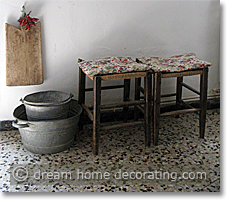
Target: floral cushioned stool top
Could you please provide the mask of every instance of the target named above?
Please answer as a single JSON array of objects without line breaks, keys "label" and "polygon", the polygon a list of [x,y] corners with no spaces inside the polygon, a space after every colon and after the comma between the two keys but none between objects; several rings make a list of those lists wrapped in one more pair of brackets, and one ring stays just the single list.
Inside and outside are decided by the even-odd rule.
[{"label": "floral cushioned stool top", "polygon": [[87,61],[79,59],[78,58],[78,63],[79,67],[83,70],[84,73],[90,76],[99,75],[122,73],[132,72],[137,71],[145,71],[150,69],[150,67],[146,64],[137,63],[129,57],[125,58],[126,57],[108,57],[106,58],[93,60]]},{"label": "floral cushioned stool top", "polygon": [[189,53],[191,54],[186,54],[173,56],[168,58],[152,57],[143,57],[137,58],[137,60],[144,64],[146,64],[150,65],[150,69],[151,69],[155,72],[177,72],[189,70],[198,69],[211,66],[211,63],[198,59],[194,53]]}]

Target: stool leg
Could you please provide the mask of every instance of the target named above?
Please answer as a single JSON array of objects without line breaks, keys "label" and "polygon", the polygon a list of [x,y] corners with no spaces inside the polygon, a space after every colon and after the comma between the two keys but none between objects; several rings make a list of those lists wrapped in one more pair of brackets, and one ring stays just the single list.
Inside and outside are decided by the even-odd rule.
[{"label": "stool leg", "polygon": [[153,127],[154,133],[154,141],[153,141],[155,146],[158,145],[159,129],[160,113],[160,109],[161,91],[161,73],[156,73],[154,74],[153,91],[153,123],[154,129]]},{"label": "stool leg", "polygon": [[[141,78],[135,78],[135,96],[134,100],[140,100],[140,92],[139,88],[141,85]],[[139,110],[135,105],[134,110],[134,121],[137,121],[138,119],[139,114]]]},{"label": "stool leg", "polygon": [[200,79],[200,111],[200,118],[199,122],[200,130],[200,138],[204,138],[205,131],[206,119],[207,100],[207,96],[208,80],[208,68],[204,68],[203,70],[203,74],[201,74]]},{"label": "stool leg", "polygon": [[[129,101],[130,93],[130,79],[124,79],[124,94],[123,99],[124,103],[125,101]],[[128,109],[129,107],[127,106],[125,107],[123,107],[123,122],[126,123],[128,118]]]},{"label": "stool leg", "polygon": [[[85,104],[85,84],[86,78],[84,73],[81,69],[80,67],[79,70],[79,85],[78,96],[78,100],[79,104]],[[84,118],[84,111],[82,111],[81,116],[79,122],[79,131],[83,130]]]},{"label": "stool leg", "polygon": [[[182,85],[179,83],[183,82],[183,77],[177,77],[176,90],[176,102],[177,110],[180,110],[181,109],[180,102],[180,101],[182,97]],[[179,117],[179,115],[174,116],[177,117]]]},{"label": "stool leg", "polygon": [[93,151],[94,155],[98,155],[99,144],[99,140],[100,134],[99,136],[100,124],[100,114],[101,96],[101,78],[99,76],[95,76],[93,83],[94,83],[93,90],[93,100],[94,104],[93,113]]},{"label": "stool leg", "polygon": [[144,114],[145,122],[145,144],[146,146],[150,146],[151,144],[151,137],[152,119],[152,109],[151,105],[152,101],[152,74],[151,72],[147,72],[147,74],[145,78],[144,79],[144,86],[145,92],[144,96],[145,102],[145,110]]}]

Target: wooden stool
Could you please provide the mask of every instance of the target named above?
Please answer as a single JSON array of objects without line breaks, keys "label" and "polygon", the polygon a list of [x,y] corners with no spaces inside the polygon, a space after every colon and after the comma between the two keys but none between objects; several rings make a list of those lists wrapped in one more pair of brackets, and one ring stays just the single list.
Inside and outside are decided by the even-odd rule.
[{"label": "wooden stool", "polygon": [[[96,156],[98,154],[99,144],[99,132],[102,130],[107,130],[116,129],[124,127],[134,126],[139,125],[145,125],[145,142],[146,146],[150,146],[151,136],[152,118],[150,114],[152,110],[151,106],[152,96],[152,72],[147,70],[146,65],[140,64],[140,65],[129,58],[110,57],[108,58],[90,61],[78,60],[79,70],[79,102],[90,119],[93,123],[93,152]],[[119,107],[123,107],[123,117],[124,123],[122,123],[110,126],[100,127],[100,117],[102,109],[118,108]],[[115,89],[118,88],[124,88],[123,98],[123,102],[101,105],[101,90],[106,90]],[[144,83],[145,93],[144,100],[130,100],[130,78],[144,78]],[[127,114],[129,106],[135,106],[138,105],[144,105],[144,121],[127,122]],[[93,114],[85,104],[85,92],[89,91],[93,91]],[[124,80],[124,85],[107,86],[101,87],[101,81],[110,81],[113,80]],[[86,76],[92,80],[93,80],[93,88],[86,88]],[[83,128],[83,113],[79,122],[79,127],[81,131]],[[133,69],[135,71],[128,72]]]},{"label": "wooden stool", "polygon": [[[206,117],[207,101],[208,74],[208,68],[211,64],[196,58],[195,54],[187,54],[175,56],[166,59],[155,57],[145,57],[137,58],[136,61],[142,63],[150,65],[153,73],[153,136],[153,144],[158,146],[159,130],[159,125],[160,117],[163,116],[177,115],[187,113],[195,112],[199,111],[200,138],[204,138]],[[197,94],[200,96],[200,108],[194,108],[187,103],[182,100],[182,86]],[[161,78],[173,78],[175,77],[177,78],[176,89],[176,93],[161,95]],[[164,113],[160,113],[160,109],[161,97],[169,97],[172,96],[176,96],[177,111],[166,112]],[[188,76],[193,76],[196,75],[200,75],[200,92],[183,82],[183,77]],[[144,89],[140,85],[140,78],[137,78],[135,84],[136,82],[135,93],[135,100],[140,100],[140,92],[144,93]],[[181,105],[187,108],[185,109],[181,109]]]}]

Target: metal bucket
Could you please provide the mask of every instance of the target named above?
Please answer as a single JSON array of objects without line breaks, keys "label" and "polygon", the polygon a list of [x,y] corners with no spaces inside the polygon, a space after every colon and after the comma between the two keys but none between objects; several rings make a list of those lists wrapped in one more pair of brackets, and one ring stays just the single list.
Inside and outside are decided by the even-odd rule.
[{"label": "metal bucket", "polygon": [[35,121],[44,120],[50,120],[63,119],[68,117],[70,106],[70,102],[73,96],[73,95],[58,91],[40,91],[42,92],[38,92],[30,94],[24,97],[25,98],[20,100],[24,103],[28,120],[37,120]]},{"label": "metal bucket", "polygon": [[23,104],[17,107],[14,111],[13,116],[17,119],[11,124],[15,127],[19,129],[20,134],[22,138],[23,146],[29,151],[33,153],[44,154],[48,154],[60,152],[65,150],[71,146],[77,133],[77,127],[81,112],[82,112],[82,107],[75,100],[71,100],[70,105],[70,112],[68,118],[59,120],[32,121],[28,121],[27,118],[24,105]]}]

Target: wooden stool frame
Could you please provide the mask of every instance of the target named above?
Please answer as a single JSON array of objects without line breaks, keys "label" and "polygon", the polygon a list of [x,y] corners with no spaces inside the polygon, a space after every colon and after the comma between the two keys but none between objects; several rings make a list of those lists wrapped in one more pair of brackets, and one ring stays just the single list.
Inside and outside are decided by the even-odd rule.
[{"label": "wooden stool frame", "polygon": [[[195,112],[199,111],[199,129],[200,127],[199,134],[200,138],[204,138],[205,130],[206,117],[207,101],[208,76],[208,67],[203,68],[195,70],[191,70],[182,72],[174,72],[170,73],[166,72],[165,73],[161,72],[153,72],[153,95],[152,99],[153,105],[153,143],[155,146],[158,145],[159,133],[159,125],[160,117],[163,116],[177,115],[187,113]],[[194,108],[187,103],[182,100],[182,87],[186,88],[200,96],[200,108]],[[168,94],[161,95],[161,78],[174,78],[177,77],[176,88],[176,93]],[[171,96],[176,96],[177,111],[166,112],[162,113],[160,111],[161,97],[169,97]],[[188,76],[193,76],[196,75],[200,75],[200,92],[183,82],[183,77]],[[144,93],[144,89],[141,86],[141,78],[136,78],[135,83],[138,86],[135,86],[135,100],[140,100],[140,92]],[[143,112],[143,108],[140,106],[135,106],[135,121],[138,117],[137,116],[139,109]],[[187,109],[181,109],[181,105],[185,107]]]},{"label": "wooden stool frame", "polygon": [[[141,125],[145,125],[145,145],[150,147],[151,141],[152,118],[151,114],[152,110],[151,102],[152,103],[152,71],[136,72],[132,72],[119,74],[115,74],[97,75],[92,77],[85,74],[81,68],[79,68],[79,104],[81,104],[84,110],[81,116],[79,123],[79,130],[83,130],[83,116],[85,112],[93,123],[93,151],[94,155],[98,154],[99,145],[100,131],[104,130],[108,130],[132,126]],[[123,123],[118,124],[114,125],[101,127],[100,117],[102,108],[103,109],[118,108],[123,106]],[[101,90],[106,90],[115,89],[118,88],[124,88],[123,98],[123,102],[114,103],[103,105],[101,105]],[[134,78],[135,79],[140,78],[144,78],[144,100],[130,100],[130,80]],[[144,104],[144,121],[127,122],[127,115],[129,106],[140,106]],[[93,114],[85,104],[85,92],[89,91],[93,91]],[[109,80],[124,80],[124,85],[106,86],[102,87],[100,82]],[[93,88],[86,88],[86,76],[93,81]]]}]

